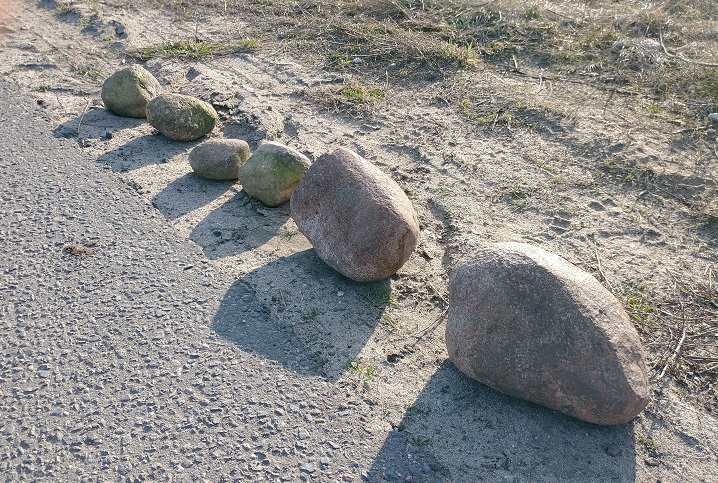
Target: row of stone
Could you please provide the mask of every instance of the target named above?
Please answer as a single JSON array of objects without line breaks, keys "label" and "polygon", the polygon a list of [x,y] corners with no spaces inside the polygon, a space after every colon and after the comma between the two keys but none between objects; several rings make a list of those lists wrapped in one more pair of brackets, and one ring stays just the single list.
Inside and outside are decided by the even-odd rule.
[{"label": "row of stone", "polygon": [[[238,179],[246,193],[268,206],[277,206],[291,200],[290,211],[299,229],[313,245],[318,255],[330,266],[349,278],[362,282],[380,280],[391,276],[405,263],[417,245],[419,225],[415,210],[403,191],[393,179],[355,153],[342,148],[320,156],[314,164],[305,156],[293,148],[278,143],[264,142],[252,155],[245,140],[207,140],[190,151],[189,163],[195,173],[208,179],[221,180]],[[217,115],[210,105],[199,99],[176,94],[160,94],[161,87],[152,74],[139,66],[134,65],[117,71],[103,83],[102,98],[107,108],[119,115],[147,118],[151,125],[171,139],[183,141],[195,139],[212,131]]]},{"label": "row of stone", "polygon": [[[463,373],[506,394],[528,400],[595,424],[619,424],[633,419],[648,405],[649,385],[639,336],[621,305],[594,277],[554,254],[524,243],[489,244],[467,261],[457,266],[451,273],[446,341],[449,357]],[[239,140],[209,140],[197,146],[189,155],[190,164],[197,175],[216,180],[239,178],[245,192],[271,207],[290,201],[290,212],[298,227],[329,266],[355,281],[376,281],[391,276],[405,263],[417,245],[419,225],[415,210],[401,188],[389,176],[357,154],[342,148],[320,156],[314,163],[294,149],[277,143],[263,143],[252,155],[246,142]],[[119,114],[141,117],[143,101],[148,119],[161,133],[182,141],[206,129],[202,101],[159,97],[159,85],[144,68],[132,67],[119,77],[133,79],[132,96],[124,88],[123,101],[133,109],[118,106],[117,90],[103,87],[103,99],[107,107]]]}]

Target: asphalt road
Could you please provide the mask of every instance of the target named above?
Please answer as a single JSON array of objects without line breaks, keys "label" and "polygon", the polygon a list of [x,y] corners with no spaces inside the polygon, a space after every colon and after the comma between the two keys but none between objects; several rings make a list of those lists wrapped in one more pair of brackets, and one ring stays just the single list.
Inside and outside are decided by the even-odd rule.
[{"label": "asphalt road", "polygon": [[0,367],[0,473],[6,481],[374,481],[411,475],[414,481],[442,481],[449,476],[428,451],[412,446],[402,432],[383,427],[364,400],[334,384],[290,368],[312,362],[291,343],[291,335],[269,325],[263,307],[249,288],[214,271],[198,246],[177,236],[159,212],[107,168],[84,155],[74,139],[55,138],[41,108],[9,84],[0,82],[0,197],[0,328],[2,332]]}]

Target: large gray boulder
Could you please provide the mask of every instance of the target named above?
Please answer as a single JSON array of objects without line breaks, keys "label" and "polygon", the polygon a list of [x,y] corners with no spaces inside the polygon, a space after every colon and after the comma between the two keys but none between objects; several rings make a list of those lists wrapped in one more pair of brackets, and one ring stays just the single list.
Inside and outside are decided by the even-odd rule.
[{"label": "large gray boulder", "polygon": [[362,282],[380,280],[391,276],[406,262],[417,245],[419,230],[418,218],[411,203],[397,183],[386,174],[354,152],[341,148],[322,156],[312,165],[293,193],[290,203],[291,214],[300,230],[313,245],[318,255],[330,266],[349,278]]},{"label": "large gray boulder", "polygon": [[250,148],[246,141],[235,139],[222,139],[220,140],[210,140],[202,143],[195,147],[190,153],[188,158],[190,166],[197,175],[207,179],[216,180],[234,180],[238,178],[239,167],[250,157]]},{"label": "large gray boulder", "polygon": [[272,207],[288,202],[297,185],[311,165],[311,161],[305,156],[295,149],[275,142],[265,142],[258,147],[252,155],[239,169],[239,179],[245,192],[251,196],[258,199],[267,206]]},{"label": "large gray boulder", "polygon": [[101,98],[108,109],[121,116],[139,118],[146,118],[146,107],[149,101],[161,92],[161,86],[152,74],[140,66],[134,65],[117,71],[104,81],[101,92]]},{"label": "large gray boulder", "polygon": [[450,295],[446,339],[449,356],[461,372],[503,393],[540,404],[588,422],[605,425],[624,423],[636,417],[649,403],[649,385],[639,336],[619,302],[595,278],[556,255],[530,245],[518,243],[500,243],[486,246],[471,259],[455,268],[450,275]]},{"label": "large gray boulder", "polygon": [[151,100],[147,105],[147,118],[150,124],[164,135],[171,139],[181,141],[191,141],[211,132],[214,128],[218,120],[218,116],[214,108],[209,104],[195,97],[178,94],[160,94]]}]

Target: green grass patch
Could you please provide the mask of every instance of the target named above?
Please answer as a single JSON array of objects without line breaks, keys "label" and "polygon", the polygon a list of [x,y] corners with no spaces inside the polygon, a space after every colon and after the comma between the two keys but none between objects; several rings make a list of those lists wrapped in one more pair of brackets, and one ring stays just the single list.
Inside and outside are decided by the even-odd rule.
[{"label": "green grass patch", "polygon": [[183,41],[173,42],[165,41],[158,45],[142,48],[130,53],[134,57],[143,60],[148,60],[157,57],[187,60],[198,60],[215,55],[224,55],[249,51],[258,48],[259,43],[257,39],[253,38],[248,38],[234,46],[224,45],[218,45],[201,41]]},{"label": "green grass patch", "polygon": [[304,322],[309,322],[314,321],[318,317],[319,313],[318,309],[314,308],[311,308],[301,314],[301,320]]},{"label": "green grass patch", "polygon": [[214,54],[217,50],[217,46],[203,42],[169,42],[165,41],[158,45],[139,49],[138,53],[141,59],[146,60],[158,57],[169,58],[175,58],[197,60]]},{"label": "green grass patch", "polygon": [[374,379],[378,376],[378,370],[372,366],[365,364],[359,357],[355,360],[351,360],[347,365],[347,370],[351,373],[357,375],[363,384],[368,384]]},{"label": "green grass patch", "polygon": [[372,287],[366,292],[365,297],[367,300],[373,304],[382,306],[387,305],[394,305],[397,303],[396,296],[392,294],[391,288],[389,287],[387,288],[379,286]]}]

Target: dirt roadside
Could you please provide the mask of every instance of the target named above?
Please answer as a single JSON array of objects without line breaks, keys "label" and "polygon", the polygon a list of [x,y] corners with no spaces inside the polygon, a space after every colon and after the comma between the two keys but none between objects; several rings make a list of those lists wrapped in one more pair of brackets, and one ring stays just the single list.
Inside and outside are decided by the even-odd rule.
[{"label": "dirt roadside", "polygon": [[[186,155],[196,143],[175,143],[158,136],[145,122],[115,117],[104,110],[98,96],[102,80],[125,62],[135,62],[127,53],[173,39],[241,37],[242,19],[223,14],[199,21],[164,10],[107,3],[78,2],[68,5],[46,1],[3,4],[0,53],[4,66],[2,75],[41,107],[57,138],[69,139],[152,203],[181,237],[198,244],[211,265],[239,283],[229,286],[216,320],[232,318],[234,300],[246,286],[265,306],[268,320],[289,333],[315,363],[296,367],[269,348],[235,339],[222,323],[213,328],[241,350],[257,351],[306,377],[321,377],[371,403],[371,422],[387,434],[382,446],[365,449],[377,457],[366,473],[400,481],[408,475],[383,459],[395,443],[392,428],[400,428],[417,447],[429,449],[441,463],[446,481],[711,481],[718,467],[715,373],[704,375],[694,361],[716,358],[718,310],[699,295],[716,291],[712,281],[718,267],[716,222],[716,140],[685,140],[670,123],[646,115],[631,99],[618,98],[589,85],[545,83],[480,69],[464,80],[473,88],[517,103],[550,104],[552,111],[540,110],[532,126],[494,124],[491,129],[480,128],[444,105],[436,85],[385,85],[380,106],[360,116],[329,111],[305,93],[352,81],[345,74],[313,67],[280,47],[186,62],[157,56],[143,63],[167,89],[209,100],[221,114],[221,125],[213,135],[245,139],[253,147],[263,139],[286,142],[314,159],[337,145],[353,149],[391,174],[410,195],[422,221],[421,246],[397,276],[380,284],[358,285],[323,271],[284,207],[268,209],[248,198],[237,184],[204,182],[191,174]],[[590,272],[627,304],[646,345],[654,388],[653,404],[635,422],[615,428],[598,428],[497,394],[462,378],[446,359],[440,318],[445,308],[447,273],[455,263],[485,241],[525,241],[550,249]],[[680,350],[681,329],[691,343]]]}]

